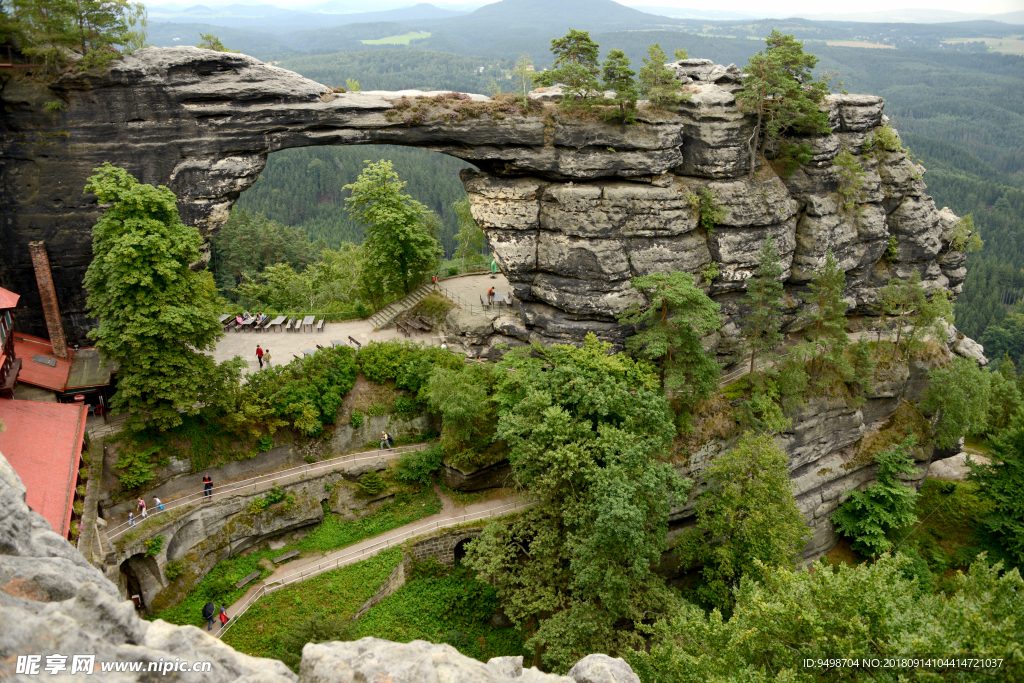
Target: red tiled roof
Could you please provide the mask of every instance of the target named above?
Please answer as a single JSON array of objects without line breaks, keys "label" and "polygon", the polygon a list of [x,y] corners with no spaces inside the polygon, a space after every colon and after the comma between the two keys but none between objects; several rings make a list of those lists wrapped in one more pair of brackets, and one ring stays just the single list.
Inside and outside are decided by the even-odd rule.
[{"label": "red tiled roof", "polygon": [[15,308],[17,303],[21,296],[0,287],[0,309]]},{"label": "red tiled roof", "polygon": [[[71,360],[60,359],[53,355],[51,341],[17,332],[14,335],[14,348],[15,356],[22,359],[22,367],[18,378],[20,382],[59,392],[64,392],[71,368]],[[56,360],[56,366],[38,363],[33,360],[37,354]],[[74,353],[69,348],[69,355]]]},{"label": "red tiled roof", "polygon": [[0,432],[0,450],[27,487],[27,505],[47,519],[57,533],[67,536],[70,527],[75,491],[86,421],[86,407],[81,404],[48,403],[16,400],[0,400],[0,420],[5,426],[5,431]]}]

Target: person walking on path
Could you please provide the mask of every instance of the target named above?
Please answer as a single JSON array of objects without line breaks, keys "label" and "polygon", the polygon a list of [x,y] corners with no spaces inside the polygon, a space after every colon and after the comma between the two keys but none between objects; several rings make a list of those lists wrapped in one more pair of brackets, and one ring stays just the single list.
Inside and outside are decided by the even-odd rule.
[{"label": "person walking on path", "polygon": [[140,510],[142,519],[145,519],[147,515],[147,511],[146,504],[143,498],[140,497],[137,501],[139,510]]},{"label": "person walking on path", "polygon": [[263,362],[264,352],[260,345],[257,345],[255,354],[258,360],[260,369],[264,368],[263,367]]},{"label": "person walking on path", "polygon": [[224,605],[220,605],[219,618],[221,625],[220,627],[222,630],[229,620],[229,618],[227,615],[226,609]]},{"label": "person walking on path", "polygon": [[135,512],[131,511],[129,512],[128,523],[129,527],[135,527],[135,522],[134,513]]},{"label": "person walking on path", "polygon": [[263,361],[266,363],[267,368],[271,368],[271,355],[269,349],[264,349]]},{"label": "person walking on path", "polygon": [[160,511],[161,511],[165,510],[165,506],[162,503],[159,498],[155,497],[154,500],[154,509]]},{"label": "person walking on path", "polygon": [[203,477],[204,489],[204,497],[212,497],[212,479],[207,475]]},{"label": "person walking on path", "polygon": [[212,602],[207,602],[202,611],[203,618],[207,621],[208,627],[208,631],[211,631],[216,612],[216,605]]},{"label": "person walking on path", "polygon": [[380,446],[381,450],[385,448],[390,449],[393,444],[393,438],[386,431],[382,431],[382,438]]}]

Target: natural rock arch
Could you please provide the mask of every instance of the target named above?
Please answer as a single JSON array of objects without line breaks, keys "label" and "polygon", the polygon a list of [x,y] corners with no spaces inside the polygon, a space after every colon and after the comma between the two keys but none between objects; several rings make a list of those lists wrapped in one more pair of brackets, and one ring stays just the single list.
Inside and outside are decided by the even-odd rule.
[{"label": "natural rock arch", "polygon": [[[721,273],[708,291],[723,304],[725,346],[739,331],[731,322],[742,314],[734,299],[756,265],[756,253],[766,234],[775,235],[784,259],[788,288],[801,288],[831,247],[848,273],[848,297],[854,310],[868,310],[876,300],[878,284],[918,269],[929,287],[957,290],[964,279],[963,255],[949,246],[956,217],[936,210],[913,163],[902,153],[862,154],[861,142],[884,121],[880,97],[833,95],[828,102],[834,134],[809,140],[816,154],[811,164],[784,181],[766,167],[749,183],[745,143],[754,122],[735,105],[740,72],[702,60],[685,60],[674,67],[692,95],[672,113],[642,116],[636,126],[588,122],[562,116],[551,106],[541,114],[440,118],[437,106],[418,123],[386,116],[402,93],[334,93],[330,88],[244,55],[183,48],[141,50],[117,60],[104,74],[72,73],[47,88],[27,81],[8,81],[2,93],[9,135],[1,142],[0,199],[5,207],[0,285],[23,294],[20,330],[46,334],[26,243],[46,240],[68,338],[80,342],[89,328],[81,282],[91,254],[91,228],[101,209],[80,191],[93,168],[106,160],[126,168],[143,182],[168,185],[178,196],[182,219],[209,235],[224,222],[237,196],[255,181],[272,151],[301,146],[386,143],[421,147],[472,161],[482,172],[463,175],[473,211],[522,304],[523,324],[502,324],[504,339],[578,341],[588,330],[610,340],[622,337],[614,316],[638,298],[629,278],[665,269],[699,272],[714,260]],[[838,176],[830,162],[843,147],[858,155],[868,175],[856,211],[842,212],[837,197]],[[716,191],[729,212],[714,232],[702,231],[686,196],[703,186]],[[899,241],[898,257],[882,260],[891,235]],[[57,95],[67,103],[58,113],[41,105]]]}]

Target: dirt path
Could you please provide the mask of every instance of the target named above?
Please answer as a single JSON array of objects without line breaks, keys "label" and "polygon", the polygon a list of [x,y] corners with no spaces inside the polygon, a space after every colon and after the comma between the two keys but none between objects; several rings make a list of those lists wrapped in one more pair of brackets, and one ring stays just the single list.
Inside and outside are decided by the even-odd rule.
[{"label": "dirt path", "polygon": [[[485,519],[492,514],[505,514],[512,511],[515,504],[526,505],[521,499],[514,496],[490,500],[461,507],[442,493],[438,486],[437,490],[442,502],[442,511],[438,513],[384,533],[328,553],[308,557],[283,564],[269,577],[252,585],[243,596],[226,609],[230,619],[242,613],[263,593],[265,588],[300,582],[326,571],[363,560],[406,540],[466,520]],[[219,629],[215,629],[216,636],[220,637]]]}]

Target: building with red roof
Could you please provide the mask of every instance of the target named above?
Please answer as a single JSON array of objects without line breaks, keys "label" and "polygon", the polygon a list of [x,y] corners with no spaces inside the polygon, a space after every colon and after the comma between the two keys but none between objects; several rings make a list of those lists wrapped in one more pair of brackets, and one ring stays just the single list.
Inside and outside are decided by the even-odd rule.
[{"label": "building with red roof", "polygon": [[41,514],[59,534],[69,537],[86,424],[86,406],[80,403],[51,403],[15,400],[0,400],[0,420],[6,428],[0,432],[0,451],[19,475],[27,489],[26,500],[31,509]]}]

